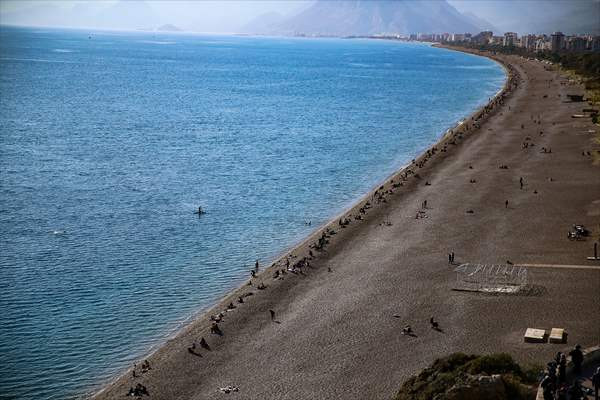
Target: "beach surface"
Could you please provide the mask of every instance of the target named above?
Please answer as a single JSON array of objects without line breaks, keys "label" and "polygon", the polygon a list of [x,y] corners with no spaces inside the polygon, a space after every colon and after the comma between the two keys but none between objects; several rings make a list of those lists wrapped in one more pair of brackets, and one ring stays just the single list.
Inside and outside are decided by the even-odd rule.
[{"label": "beach surface", "polygon": [[[507,88],[487,111],[465,121],[403,171],[397,173],[340,218],[351,222],[342,228],[339,217],[318,231],[272,266],[235,291],[147,358],[151,368],[143,373],[139,362],[134,376],[131,369],[96,395],[97,399],[123,399],[132,387],[142,383],[152,399],[366,399],[391,399],[404,380],[439,357],[458,351],[469,353],[509,352],[520,362],[544,363],[556,353],[579,344],[586,348],[600,343],[600,262],[586,260],[593,255],[593,243],[600,234],[600,165],[594,165],[594,156],[600,149],[590,117],[572,118],[590,105],[568,101],[566,94],[582,94],[584,89],[542,63],[511,56],[496,56],[512,72]],[[520,294],[488,294],[453,290],[457,281],[456,267],[462,263],[503,264],[529,264],[528,290]],[[526,328],[565,328],[568,333],[567,344],[524,343],[523,334]],[[568,241],[567,234],[573,224],[584,224],[593,234],[584,240]],[[210,333],[210,315],[224,313],[218,325],[223,335]],[[404,325],[411,325],[415,335],[401,335]],[[440,331],[429,328],[432,315],[439,323]],[[238,391],[226,394],[219,388],[236,387]],[[454,265],[447,261],[451,251],[456,255]],[[295,272],[286,271],[286,256]],[[199,346],[204,337],[210,350]],[[322,250],[314,248],[322,236]],[[300,266],[305,256],[310,265]],[[236,308],[225,311],[231,302]]]}]

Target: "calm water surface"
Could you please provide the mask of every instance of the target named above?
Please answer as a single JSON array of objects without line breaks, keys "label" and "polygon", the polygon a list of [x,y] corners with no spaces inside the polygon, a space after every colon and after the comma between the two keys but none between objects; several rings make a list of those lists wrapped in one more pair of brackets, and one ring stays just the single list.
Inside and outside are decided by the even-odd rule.
[{"label": "calm water surface", "polygon": [[[498,91],[505,80],[503,70],[490,60],[421,45],[386,41],[285,39],[49,30],[0,27],[0,398],[55,399],[82,397],[156,346],[200,309],[208,306],[230,289],[240,284],[256,258],[267,262],[341,210],[433,142],[448,128]],[[209,212],[200,219],[192,213],[199,204]]]}]

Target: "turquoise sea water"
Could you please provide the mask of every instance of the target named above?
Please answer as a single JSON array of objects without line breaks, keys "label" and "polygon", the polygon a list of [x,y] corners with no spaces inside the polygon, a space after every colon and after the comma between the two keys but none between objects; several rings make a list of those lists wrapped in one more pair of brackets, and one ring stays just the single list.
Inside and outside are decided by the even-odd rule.
[{"label": "turquoise sea water", "polygon": [[[151,350],[199,311],[242,282],[256,259],[267,262],[333,216],[432,143],[450,126],[470,113],[501,88],[505,78],[501,68],[490,60],[422,45],[370,40],[264,38],[32,29],[0,27],[0,397],[28,399],[74,398],[85,395]],[[200,218],[192,213],[199,204],[208,212]]]}]

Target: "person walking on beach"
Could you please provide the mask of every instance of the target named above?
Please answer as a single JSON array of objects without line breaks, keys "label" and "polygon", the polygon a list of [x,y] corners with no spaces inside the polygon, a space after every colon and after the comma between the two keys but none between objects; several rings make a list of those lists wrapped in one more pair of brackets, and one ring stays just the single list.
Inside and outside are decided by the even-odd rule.
[{"label": "person walking on beach", "polygon": [[259,263],[258,258],[255,263],[255,272],[258,272],[259,268]]},{"label": "person walking on beach", "polygon": [[523,187],[524,182],[522,177],[520,177],[520,188],[522,191]]},{"label": "person walking on beach", "polygon": [[272,322],[273,321],[275,320],[275,311],[270,309],[269,311]]},{"label": "person walking on beach", "polygon": [[507,199],[505,202],[505,208],[508,208],[508,204],[509,202]]}]

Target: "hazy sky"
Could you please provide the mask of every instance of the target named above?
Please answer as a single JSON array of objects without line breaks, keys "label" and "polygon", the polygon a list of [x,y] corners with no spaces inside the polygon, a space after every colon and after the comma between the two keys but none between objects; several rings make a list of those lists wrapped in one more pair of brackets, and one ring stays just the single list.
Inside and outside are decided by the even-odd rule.
[{"label": "hazy sky", "polygon": [[[285,15],[293,15],[310,6],[316,0],[221,0],[207,1],[173,0],[119,1],[113,0],[0,0],[0,24],[63,26],[132,29],[145,28],[152,29],[163,24],[174,24],[186,30],[205,32],[237,32],[247,23],[258,16],[270,12],[274,12]],[[567,31],[580,28],[587,31],[600,23],[600,0],[447,0],[462,13],[469,12],[490,22],[501,33],[505,31],[515,31],[521,33],[547,32],[555,28]]]},{"label": "hazy sky", "polygon": [[[123,15],[122,9],[127,9],[129,22],[126,27],[122,25],[127,22],[116,16],[116,27],[134,29],[141,28],[145,22],[149,25],[171,23],[188,30],[223,32],[232,32],[258,16],[272,11],[284,15],[294,14],[311,4],[313,0],[288,0],[284,1],[264,0],[225,0],[201,1],[179,0],[152,0],[140,1],[96,0],[92,1],[68,0],[0,0],[0,23],[16,23],[13,21],[24,21],[32,25],[49,25],[105,27],[109,22],[102,18],[115,13]],[[130,3],[123,6],[117,3]]]}]

